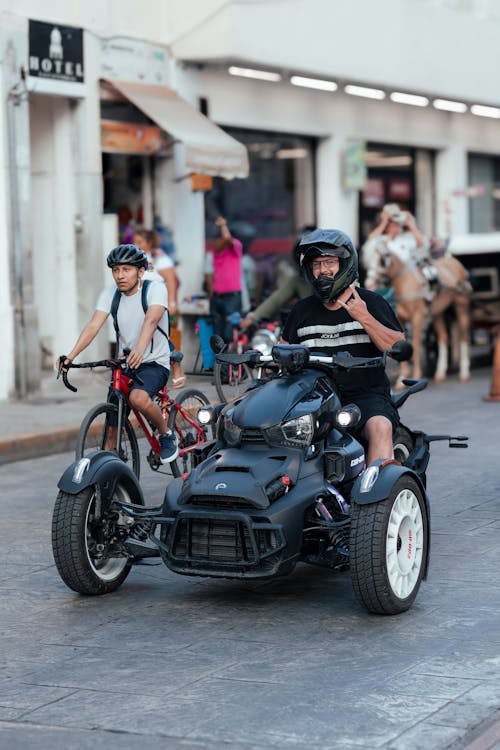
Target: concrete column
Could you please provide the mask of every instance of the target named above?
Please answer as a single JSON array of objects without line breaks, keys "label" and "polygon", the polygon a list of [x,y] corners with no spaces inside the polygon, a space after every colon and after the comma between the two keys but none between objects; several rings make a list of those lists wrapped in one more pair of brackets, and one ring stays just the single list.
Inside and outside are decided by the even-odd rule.
[{"label": "concrete column", "polygon": [[318,147],[316,165],[317,193],[317,216],[318,226],[324,228],[337,228],[343,230],[351,237],[355,244],[358,242],[358,190],[345,190],[342,184],[343,153],[349,139],[342,134],[336,134],[321,141]]},{"label": "concrete column", "polygon": [[0,296],[2,300],[2,329],[5,333],[4,358],[9,361],[0,367],[5,379],[0,377],[0,396],[5,398],[14,394],[23,397],[40,386],[40,354],[37,313],[34,303],[31,232],[32,227],[31,216],[29,113],[29,102],[22,75],[27,57],[27,24],[25,19],[20,19],[5,13],[2,17],[1,49],[3,64],[1,68],[2,92],[5,105],[2,111],[2,143],[4,174],[4,198],[2,202],[3,222],[2,231],[8,230],[3,247],[8,249],[8,260],[1,265],[10,270],[10,274],[4,274],[9,285]]},{"label": "concrete column", "polygon": [[429,237],[435,233],[436,220],[434,208],[435,200],[434,174],[432,152],[422,149],[416,150],[415,165],[416,203],[415,213],[418,227]]},{"label": "concrete column", "polygon": [[[103,268],[102,227],[102,166],[100,144],[100,122],[99,73],[98,64],[100,57],[98,38],[85,32],[84,39],[86,94],[84,99],[79,100],[74,110],[73,147],[74,152],[73,165],[76,200],[75,213],[73,217],[76,246],[76,280],[78,292],[78,328],[83,327],[93,312],[101,286],[104,272],[107,284],[112,284],[111,276]],[[108,355],[106,336],[102,333],[86,351],[85,356],[90,359]]]},{"label": "concrete column", "polygon": [[31,165],[33,204],[33,235],[35,282],[35,297],[40,319],[40,338],[44,359],[44,367],[50,370],[58,353],[66,351],[76,337],[78,330],[78,289],[76,275],[76,250],[74,222],[76,212],[72,157],[73,151],[73,141],[72,134],[73,120],[72,106],[67,97],[31,96],[31,109],[30,113],[32,158]]},{"label": "concrete column", "polygon": [[448,147],[438,152],[436,159],[436,227],[438,236],[443,237],[467,233],[469,224],[467,198],[463,196],[453,196],[453,192],[465,190],[468,181],[467,168],[467,153],[463,146],[456,144]]}]

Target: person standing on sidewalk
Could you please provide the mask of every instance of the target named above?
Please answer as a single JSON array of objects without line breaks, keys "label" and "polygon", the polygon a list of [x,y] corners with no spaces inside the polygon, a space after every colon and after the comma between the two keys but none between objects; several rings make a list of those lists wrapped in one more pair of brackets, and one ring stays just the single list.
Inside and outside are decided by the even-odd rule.
[{"label": "person standing on sidewalk", "polygon": [[[148,266],[144,278],[151,280],[157,280],[166,284],[168,295],[168,310],[170,315],[175,316],[177,312],[177,294],[179,282],[172,259],[164,253],[162,249],[155,246],[156,233],[141,227],[134,230],[133,243],[144,251],[148,260]],[[183,371],[180,363],[171,360],[171,383],[174,390],[183,387],[186,383],[186,376]],[[169,340],[170,352],[175,350],[173,343]]]},{"label": "person standing on sidewalk", "polygon": [[220,237],[215,240],[215,248],[213,252],[213,274],[206,274],[206,285],[210,300],[210,312],[213,319],[214,333],[221,336],[227,344],[232,340],[232,328],[229,316],[236,312],[241,314],[242,298],[242,245],[241,241],[233,237],[224,218],[220,216],[214,221],[220,232]]},{"label": "person standing on sidewalk", "polygon": [[[144,275],[148,266],[148,260],[143,250],[132,244],[122,244],[112,250],[107,256],[107,265],[111,269],[115,285],[101,291],[93,316],[82,330],[75,344],[67,356],[62,355],[56,362],[57,370],[64,370],[95,338],[103,326],[111,311],[116,289],[121,293],[116,317],[118,326],[118,356],[122,356],[125,349],[130,350],[126,360],[129,367],[137,373],[142,383],[132,382],[129,398],[130,405],[144,416],[158,431],[161,463],[169,463],[178,457],[178,445],[176,435],[167,428],[161,411],[151,398],[168,382],[170,358],[169,342],[166,335],[169,325],[167,305],[167,290],[163,283],[152,281],[147,291],[147,312],[143,309],[141,288]],[[111,425],[108,432],[107,445],[116,445],[116,425]]]}]

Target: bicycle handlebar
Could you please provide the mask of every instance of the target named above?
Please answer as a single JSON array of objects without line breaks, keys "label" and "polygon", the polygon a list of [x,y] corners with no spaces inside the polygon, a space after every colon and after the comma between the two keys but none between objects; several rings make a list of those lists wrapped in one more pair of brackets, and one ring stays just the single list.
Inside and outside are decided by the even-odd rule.
[{"label": "bicycle handlebar", "polygon": [[[63,365],[60,364],[57,376],[57,380],[61,375],[65,387],[73,392],[77,392],[78,389],[69,382],[68,375],[68,370],[72,368],[75,369],[92,369],[98,367],[106,367],[111,369],[118,368],[123,369],[124,374],[139,385],[143,385],[145,382],[126,365],[126,357],[114,359],[106,359],[97,361],[75,364],[71,362],[63,370]],[[66,359],[66,355],[62,355],[58,358],[60,363]],[[127,356],[130,351],[123,350]]]}]

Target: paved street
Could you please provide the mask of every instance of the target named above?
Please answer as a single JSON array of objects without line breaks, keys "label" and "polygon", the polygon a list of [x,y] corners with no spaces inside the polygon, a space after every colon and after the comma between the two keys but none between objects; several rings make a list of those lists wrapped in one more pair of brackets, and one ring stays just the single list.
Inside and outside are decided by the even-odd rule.
[{"label": "paved street", "polygon": [[[402,421],[428,431],[471,435],[469,450],[449,450],[446,443],[433,445],[429,477],[432,512],[431,572],[411,612],[392,618],[369,616],[355,601],[348,575],[301,565],[287,578],[259,584],[180,577],[161,566],[135,568],[118,593],[87,599],[68,590],[58,577],[51,553],[50,526],[57,479],[72,456],[66,453],[0,466],[3,520],[0,529],[1,660],[0,691],[0,747],[5,748],[140,748],[258,750],[383,748],[387,750],[465,748],[495,719],[500,705],[500,576],[498,538],[500,523],[500,485],[498,443],[500,403],[483,403],[480,397],[489,392],[490,374],[485,369],[464,386],[454,380],[411,397],[402,409]],[[165,478],[143,468],[143,485],[152,504],[161,500]]]}]

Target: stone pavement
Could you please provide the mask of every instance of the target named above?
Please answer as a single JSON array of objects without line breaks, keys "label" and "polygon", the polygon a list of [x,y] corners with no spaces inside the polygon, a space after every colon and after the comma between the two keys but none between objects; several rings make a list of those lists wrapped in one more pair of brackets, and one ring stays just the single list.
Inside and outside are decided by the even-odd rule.
[{"label": "stone pavement", "polygon": [[[54,372],[45,373],[38,393],[31,395],[22,401],[14,401],[0,402],[0,464],[64,451],[73,449],[81,420],[90,408],[106,400],[109,377],[109,371],[71,370],[69,381],[79,389],[75,394],[64,387],[62,380],[57,380]],[[195,388],[204,392],[211,401],[218,401],[212,374],[187,375],[186,387]],[[180,392],[173,390],[172,396]]]},{"label": "stone pavement", "polygon": [[[500,404],[482,402],[490,387],[490,371],[476,372],[465,386],[454,379],[411,397],[401,410],[403,422],[431,433],[470,434],[470,448],[450,451],[445,443],[433,444],[428,477],[433,520],[430,573],[410,611],[393,619],[369,615],[355,602],[349,575],[301,565],[288,577],[259,582],[225,581],[177,576],[162,565],[135,567],[119,592],[105,597],[79,597],[67,589],[57,575],[51,553],[50,526],[56,481],[71,458],[69,453],[0,466],[4,523],[0,524],[0,748],[50,750],[110,748],[156,750],[305,750],[312,747],[322,750],[489,750],[500,747],[500,628],[500,574],[498,540],[500,524],[500,482],[498,452]],[[142,483],[149,501],[158,502],[164,489],[164,477],[145,470]],[[52,424],[53,403],[33,408],[32,422],[41,427]],[[79,404],[82,412],[93,402]]]}]

